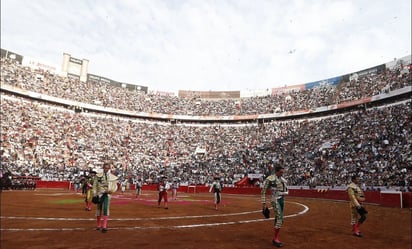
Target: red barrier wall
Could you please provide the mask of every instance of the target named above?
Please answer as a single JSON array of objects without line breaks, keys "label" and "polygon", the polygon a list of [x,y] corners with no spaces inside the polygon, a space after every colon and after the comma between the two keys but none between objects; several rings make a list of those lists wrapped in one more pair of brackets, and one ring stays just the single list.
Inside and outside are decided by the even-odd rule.
[{"label": "red barrier wall", "polygon": [[66,181],[44,181],[38,180],[40,181],[36,181],[36,188],[57,188],[70,189],[70,182]]},{"label": "red barrier wall", "polygon": [[[348,201],[348,196],[346,190],[312,189],[289,189],[289,196],[298,197],[313,198],[337,200]],[[378,204],[387,207],[401,207],[400,205],[399,194],[393,194],[377,191],[365,191],[366,203]],[[262,190],[258,187],[224,187],[221,194],[242,194],[259,195]],[[69,182],[47,181],[37,181],[37,188],[56,188],[73,189],[73,185]],[[205,193],[209,192],[209,187],[204,185],[198,185],[194,186],[180,186],[177,192],[201,193]],[[412,193],[408,192],[403,192],[402,194],[403,208],[412,208]],[[152,184],[150,185],[144,185],[141,190],[157,191],[157,184]],[[135,191],[135,186],[131,184],[130,189]]]},{"label": "red barrier wall", "polygon": [[403,207],[406,208],[412,208],[412,193],[410,192],[406,192],[404,193],[403,194]]}]

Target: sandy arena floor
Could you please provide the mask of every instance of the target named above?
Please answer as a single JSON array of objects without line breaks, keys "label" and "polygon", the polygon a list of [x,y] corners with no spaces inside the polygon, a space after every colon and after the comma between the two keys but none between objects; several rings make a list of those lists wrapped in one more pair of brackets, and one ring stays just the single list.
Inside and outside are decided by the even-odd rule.
[{"label": "sandy arena floor", "polygon": [[[81,249],[94,248],[123,249],[234,249],[275,248],[271,243],[273,227],[273,219],[267,220],[261,215],[260,196],[232,195],[222,193],[222,202],[218,211],[214,210],[212,194],[178,193],[178,200],[169,200],[169,209],[157,208],[157,192],[144,192],[140,198],[136,199],[133,191],[113,194],[110,219],[108,225],[109,231],[105,234],[95,230],[95,205],[92,211],[84,211],[84,199],[81,194],[66,190],[46,189],[39,189],[35,191],[1,191],[1,249],[46,249],[54,248]],[[383,248],[398,249],[411,249],[411,209],[386,208],[374,205],[366,206],[369,212],[368,219],[362,227],[363,238],[354,237],[351,232],[348,202],[342,202],[288,197],[286,201],[285,214],[285,222],[280,233],[280,238],[284,244],[283,248],[298,249],[379,249]]]}]

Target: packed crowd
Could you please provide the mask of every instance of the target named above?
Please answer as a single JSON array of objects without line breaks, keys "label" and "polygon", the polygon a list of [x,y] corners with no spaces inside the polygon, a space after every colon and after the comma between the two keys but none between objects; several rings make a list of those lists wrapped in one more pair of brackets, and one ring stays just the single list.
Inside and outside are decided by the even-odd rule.
[{"label": "packed crowd", "polygon": [[[159,175],[167,175],[188,184],[199,184],[210,183],[216,175],[220,175],[226,184],[234,184],[249,173],[267,175],[276,164],[283,163],[287,168],[286,175],[291,186],[325,186],[336,187],[345,185],[354,173],[360,173],[366,186],[372,188],[376,186],[409,190],[412,182],[411,152],[411,101],[406,101],[382,107],[350,112],[344,114],[320,118],[270,122],[262,124],[210,124],[206,125],[180,124],[139,120],[105,114],[79,113],[60,107],[8,94],[2,92],[1,161],[3,173],[10,170],[14,175],[38,176],[45,180],[65,180],[76,181],[86,170],[98,168],[105,157],[116,161],[116,173],[121,179],[142,178],[147,183],[155,182]],[[92,84],[53,75],[46,72],[33,71],[16,64],[11,60],[1,59],[1,84],[8,84],[24,89],[85,103],[100,104],[121,109],[149,112],[202,115],[223,115],[269,113],[279,108],[283,111],[298,110],[327,105],[378,94],[382,91],[389,91],[411,85],[411,73],[402,73],[396,68],[379,75],[369,75],[355,81],[341,83],[338,87],[326,86],[301,92],[293,92],[281,95],[241,99],[241,107],[233,100],[202,100],[200,105],[193,104],[195,100],[168,96],[145,95],[104,84]]]},{"label": "packed crowd", "polygon": [[227,99],[211,100],[194,98],[180,98],[176,96],[165,96],[141,93],[103,83],[91,83],[69,78],[65,78],[46,72],[32,69],[16,64],[13,60],[1,58],[1,84],[8,84],[23,89],[65,99],[91,104],[138,112],[202,116],[215,116],[262,114],[302,110],[331,105],[372,96],[383,92],[411,86],[411,72],[407,70],[401,70],[401,67],[395,67],[380,74],[369,74],[352,80],[348,82],[342,82],[336,86],[326,85],[311,89],[286,93],[278,95],[235,99]]},{"label": "packed crowd", "polygon": [[[122,118],[108,115],[87,113],[76,113],[61,107],[53,106],[2,93],[2,107],[1,146],[2,168],[10,170],[13,174],[39,176],[45,180],[72,180],[90,168],[98,168],[105,157],[116,161],[116,174],[122,178],[140,177],[148,183],[156,181],[159,174],[177,178],[182,182],[199,184],[210,183],[215,175],[220,175],[226,184],[233,184],[249,173],[262,174],[266,175],[275,165],[281,162],[287,167],[286,175],[290,185],[303,186],[341,186],[346,184],[351,175],[356,172],[360,173],[367,187],[382,186],[389,188],[410,188],[412,180],[411,156],[411,101],[406,101],[395,105],[369,109],[323,118],[241,125],[196,125],[161,123]],[[199,147],[206,150],[197,153]]]}]

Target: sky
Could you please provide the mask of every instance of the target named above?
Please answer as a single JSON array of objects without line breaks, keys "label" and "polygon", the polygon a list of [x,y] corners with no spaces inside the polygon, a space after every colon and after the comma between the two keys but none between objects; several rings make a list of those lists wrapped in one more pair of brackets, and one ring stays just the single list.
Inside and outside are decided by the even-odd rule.
[{"label": "sky", "polygon": [[1,0],[1,48],[62,68],[63,53],[67,53],[76,58],[89,60],[88,72],[120,82],[145,86],[152,90],[175,92],[179,90],[206,91],[229,91],[263,89],[301,84],[330,78],[358,71],[403,57],[411,54],[411,0],[406,0],[56,0]]}]

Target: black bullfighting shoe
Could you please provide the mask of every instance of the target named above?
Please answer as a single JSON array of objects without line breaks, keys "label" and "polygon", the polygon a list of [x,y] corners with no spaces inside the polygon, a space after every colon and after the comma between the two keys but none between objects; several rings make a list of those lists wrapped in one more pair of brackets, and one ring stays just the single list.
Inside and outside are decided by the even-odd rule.
[{"label": "black bullfighting shoe", "polygon": [[363,234],[360,232],[356,232],[358,233],[353,233],[354,236],[359,237],[363,237]]},{"label": "black bullfighting shoe", "polygon": [[283,247],[283,243],[274,241],[275,240],[272,240],[272,244],[277,247]]}]

